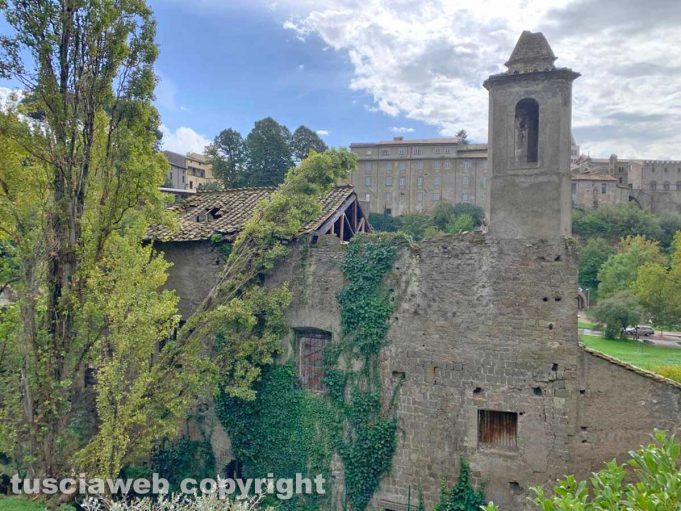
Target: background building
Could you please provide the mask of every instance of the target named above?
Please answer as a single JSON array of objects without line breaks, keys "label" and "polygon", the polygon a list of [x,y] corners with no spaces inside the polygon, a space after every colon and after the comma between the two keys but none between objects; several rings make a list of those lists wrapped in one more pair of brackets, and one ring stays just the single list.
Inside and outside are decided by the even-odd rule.
[{"label": "background building", "polygon": [[369,205],[369,211],[396,215],[429,212],[442,200],[453,203],[466,202],[485,207],[487,175],[487,144],[465,144],[454,138],[444,138],[420,140],[405,140],[401,137],[396,137],[391,141],[351,144],[351,151],[358,156],[358,169],[351,177],[351,182],[362,202]]},{"label": "background building", "polygon": [[176,190],[196,191],[200,186],[219,182],[213,177],[212,167],[205,156],[200,154],[189,152],[186,156],[170,151],[162,151],[170,163],[170,167],[166,175],[166,179],[165,188],[170,188]]}]

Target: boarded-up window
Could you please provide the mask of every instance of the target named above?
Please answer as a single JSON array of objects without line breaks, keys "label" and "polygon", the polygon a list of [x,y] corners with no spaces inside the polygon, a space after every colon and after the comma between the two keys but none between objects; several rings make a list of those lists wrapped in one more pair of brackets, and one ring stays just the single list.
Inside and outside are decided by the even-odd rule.
[{"label": "boarded-up window", "polygon": [[297,336],[299,348],[299,375],[303,386],[308,389],[315,392],[322,392],[324,389],[323,380],[324,374],[323,353],[326,346],[331,341],[331,334],[325,331],[313,329],[297,330]]},{"label": "boarded-up window", "polygon": [[517,424],[518,414],[514,412],[509,412],[485,410],[479,410],[478,415],[478,441],[481,446],[489,446],[507,448],[517,448]]}]

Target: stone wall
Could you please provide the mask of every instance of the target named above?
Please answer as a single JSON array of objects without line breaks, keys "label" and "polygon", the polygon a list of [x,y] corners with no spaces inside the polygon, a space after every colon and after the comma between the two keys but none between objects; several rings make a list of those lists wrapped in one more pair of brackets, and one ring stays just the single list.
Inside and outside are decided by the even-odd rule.
[{"label": "stone wall", "polygon": [[[440,478],[456,479],[460,457],[470,462],[476,482],[486,482],[486,495],[507,510],[527,508],[528,488],[537,485],[550,486],[556,479],[572,472],[583,478],[612,458],[624,459],[628,451],[647,441],[654,428],[677,428],[681,411],[681,387],[665,380],[585,350],[578,343],[576,317],[576,259],[571,241],[497,240],[478,232],[422,242],[419,246],[403,250],[385,284],[399,300],[381,357],[381,370],[387,397],[398,380],[403,380],[397,403],[398,443],[392,469],[379,488],[373,503],[380,509],[404,511],[411,488],[412,505],[416,505],[419,487],[429,507],[437,502]],[[345,283],[340,268],[346,248],[333,237],[321,237],[315,246],[301,242],[268,280],[267,286],[288,282],[294,297],[288,313],[290,328],[316,328],[329,331],[337,341],[341,330],[336,296]],[[175,263],[169,284],[181,293],[184,313],[199,304],[215,278],[215,251],[207,244],[165,245],[165,253]],[[478,410],[517,412],[517,447],[482,446],[478,441]],[[221,468],[229,462],[229,440],[216,420],[209,435]],[[342,487],[343,473],[336,469],[336,491]],[[295,360],[297,355],[288,350],[283,357]],[[200,260],[210,264],[198,273]]]},{"label": "stone wall", "polygon": [[164,253],[165,259],[174,265],[170,268],[165,288],[177,291],[180,297],[178,308],[183,320],[187,320],[208,295],[215,284],[217,276],[224,262],[223,257],[213,244],[208,241],[194,241],[190,242],[173,242],[155,243],[155,248]]},{"label": "stone wall", "polygon": [[[397,379],[404,378],[397,406],[399,422],[398,445],[391,472],[384,480],[374,500],[379,509],[405,510],[410,487],[414,506],[421,487],[429,507],[437,501],[440,479],[455,480],[461,456],[470,462],[476,481],[487,483],[487,496],[506,509],[524,509],[530,486],[549,485],[568,472],[586,476],[606,461],[644,443],[655,426],[672,428],[679,421],[679,387],[589,353],[578,345],[576,318],[576,260],[570,241],[547,242],[519,240],[498,240],[476,233],[428,241],[402,253],[386,285],[397,293],[399,304],[391,320],[387,346],[380,355],[385,389],[392,389]],[[344,284],[339,267],[345,247],[321,238],[319,245],[299,247],[288,261],[270,278],[270,285],[288,281],[295,296],[289,314],[291,328],[317,328],[331,331],[337,340],[340,331],[336,294]],[[478,444],[478,410],[517,412],[517,448],[485,447]]]},{"label": "stone wall", "polygon": [[642,189],[629,191],[629,200],[634,202],[639,205],[642,209],[658,214],[670,214],[681,215],[681,191],[673,190],[658,190],[654,191]]}]

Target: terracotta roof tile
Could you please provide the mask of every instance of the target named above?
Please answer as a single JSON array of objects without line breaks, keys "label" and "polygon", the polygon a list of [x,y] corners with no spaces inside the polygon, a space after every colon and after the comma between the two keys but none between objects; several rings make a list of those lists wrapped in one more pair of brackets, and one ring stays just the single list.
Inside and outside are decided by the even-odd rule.
[{"label": "terracotta roof tile", "polygon": [[[260,188],[238,188],[215,192],[200,192],[182,201],[169,206],[168,210],[176,212],[179,218],[179,230],[174,231],[164,226],[157,226],[149,229],[147,238],[158,241],[195,241],[208,239],[214,234],[220,234],[229,239],[233,239],[243,228],[252,215],[256,206],[261,200],[269,198],[276,188],[272,187],[262,187]],[[322,215],[317,219],[305,225],[301,231],[302,235],[318,228],[354,194],[352,186],[340,186],[333,189],[322,201]]]}]

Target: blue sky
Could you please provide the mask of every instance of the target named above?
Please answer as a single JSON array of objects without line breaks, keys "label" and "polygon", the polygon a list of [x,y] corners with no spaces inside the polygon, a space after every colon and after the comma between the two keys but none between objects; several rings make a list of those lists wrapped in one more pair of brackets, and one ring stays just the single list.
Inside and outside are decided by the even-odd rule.
[{"label": "blue sky", "polygon": [[285,19],[281,14],[263,6],[229,5],[219,9],[197,9],[194,4],[156,0],[152,2],[157,19],[160,50],[157,69],[161,82],[157,91],[157,105],[171,136],[183,127],[190,128],[204,137],[211,138],[224,128],[235,128],[245,136],[257,120],[269,115],[293,130],[302,124],[321,132],[326,143],[333,146],[347,145],[352,142],[386,139],[395,136],[394,129],[407,128],[415,130],[405,135],[428,137],[438,135],[438,128],[419,121],[406,121],[372,109],[372,97],[365,92],[349,90],[353,69],[346,54],[332,50],[318,36],[302,42],[292,30],[283,28]]},{"label": "blue sky", "polygon": [[[522,30],[544,31],[558,59],[555,65],[573,68],[583,75],[575,82],[573,100],[573,132],[584,153],[602,157],[681,159],[681,2],[668,0],[408,0],[149,0],[156,13],[160,54],[156,69],[160,78],[156,102],[162,117],[165,147],[176,151],[201,150],[220,130],[232,127],[246,135],[255,121],[269,115],[293,129],[302,124],[321,132],[329,145],[340,146],[353,142],[384,140],[400,134],[408,138],[451,136],[463,127],[475,142],[487,140],[487,94],[480,84],[489,74],[500,72]],[[16,84],[0,81],[0,97]]]}]

